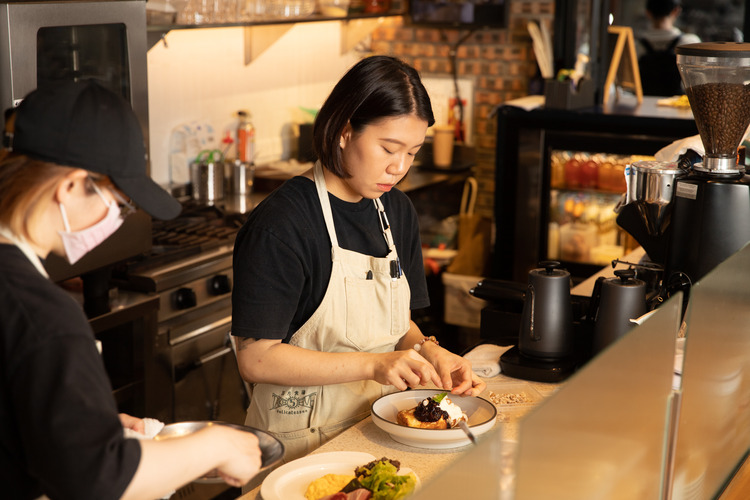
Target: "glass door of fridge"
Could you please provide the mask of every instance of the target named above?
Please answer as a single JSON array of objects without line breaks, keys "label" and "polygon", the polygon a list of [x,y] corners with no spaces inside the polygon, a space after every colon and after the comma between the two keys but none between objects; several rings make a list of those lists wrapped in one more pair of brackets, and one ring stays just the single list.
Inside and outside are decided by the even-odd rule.
[{"label": "glass door of fridge", "polygon": [[655,159],[652,154],[661,149],[651,141],[641,140],[631,136],[621,137],[600,134],[595,137],[585,134],[570,132],[549,132],[545,134],[542,162],[548,179],[542,184],[546,189],[542,196],[542,206],[543,222],[540,240],[540,255],[550,260],[560,260],[576,279],[585,278],[635,249],[638,245],[632,237],[616,225],[615,208],[626,190],[625,171],[628,165],[635,161]]},{"label": "glass door of fridge", "polygon": [[554,149],[550,155],[550,168],[551,176],[549,200],[547,236],[547,257],[552,260],[582,264],[606,265],[633,249],[634,241],[615,224],[615,207],[626,189],[624,172],[627,165],[636,159],[642,159],[646,157],[633,155],[616,155],[596,152],[563,150]]}]

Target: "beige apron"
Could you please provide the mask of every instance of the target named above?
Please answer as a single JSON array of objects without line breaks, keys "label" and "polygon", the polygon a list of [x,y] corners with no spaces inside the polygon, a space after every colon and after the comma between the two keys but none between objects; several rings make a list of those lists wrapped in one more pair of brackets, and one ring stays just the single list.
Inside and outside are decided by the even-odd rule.
[{"label": "beige apron", "polygon": [[[290,345],[312,350],[331,352],[390,352],[409,328],[410,291],[406,277],[400,274],[395,280],[391,275],[391,261],[399,261],[382,203],[379,199],[374,200],[389,251],[386,257],[378,258],[344,249],[338,246],[331,208],[322,168],[319,162],[314,166],[314,178],[332,248],[332,272],[324,298],[312,316],[290,339]],[[371,403],[382,395],[395,390],[393,386],[384,386],[372,380],[321,386],[286,387],[272,384],[253,384],[252,396],[246,419],[246,425],[268,430],[283,442],[286,449],[284,460],[289,461],[307,454],[355,423],[368,416]]]}]

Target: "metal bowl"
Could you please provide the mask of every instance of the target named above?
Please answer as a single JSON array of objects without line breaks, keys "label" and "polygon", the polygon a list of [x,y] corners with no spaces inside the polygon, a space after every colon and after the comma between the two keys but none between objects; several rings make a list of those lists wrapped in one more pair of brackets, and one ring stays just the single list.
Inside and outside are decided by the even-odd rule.
[{"label": "metal bowl", "polygon": [[[461,428],[439,429],[426,429],[407,427],[397,423],[397,415],[399,411],[413,408],[425,398],[434,396],[444,391],[428,389],[418,389],[399,392],[380,397],[372,405],[372,418],[376,426],[388,433],[392,439],[403,444],[420,448],[439,449],[455,448],[471,444],[470,440]],[[462,409],[468,416],[468,425],[473,435],[478,436],[490,430],[496,423],[497,410],[494,404],[480,397],[470,397],[450,395],[450,399]]]},{"label": "metal bowl", "polygon": [[[280,462],[284,454],[284,445],[275,437],[268,432],[251,427],[239,425],[218,421],[188,421],[183,422],[168,424],[154,437],[154,440],[164,440],[188,435],[198,431],[207,427],[219,425],[225,426],[255,434],[259,441],[259,445],[262,453],[262,465],[261,471],[270,467]],[[217,471],[213,470],[204,476],[193,481],[197,483],[219,483],[223,482]]]}]

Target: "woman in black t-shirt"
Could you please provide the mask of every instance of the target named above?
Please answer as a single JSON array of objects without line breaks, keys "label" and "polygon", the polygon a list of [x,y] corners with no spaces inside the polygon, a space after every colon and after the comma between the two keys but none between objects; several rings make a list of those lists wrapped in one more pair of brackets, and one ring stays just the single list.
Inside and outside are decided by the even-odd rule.
[{"label": "woman in black t-shirt", "polygon": [[408,199],[396,186],[407,173],[434,120],[428,95],[415,69],[388,56],[372,56],[359,62],[339,81],[318,113],[314,127],[314,145],[318,160],[313,169],[287,182],[255,208],[237,237],[234,254],[233,326],[240,372],[253,387],[246,424],[271,431],[285,443],[287,460],[304,455],[369,413],[370,403],[384,393],[430,383],[459,395],[478,395],[486,384],[473,374],[469,361],[440,347],[434,337],[426,338],[410,317],[410,309],[428,305],[416,212]]},{"label": "woman in black t-shirt", "polygon": [[215,425],[185,437],[161,441],[125,438],[124,427],[143,433],[144,421],[118,412],[94,335],[80,306],[48,277],[41,261],[51,253],[66,257],[72,264],[118,229],[124,216],[118,201],[127,206],[126,195],[154,217],[171,218],[178,214],[181,206],[147,176],[141,127],[127,102],[93,81],[82,81],[31,92],[13,114],[12,152],[0,151],[0,423],[0,486],[3,498],[24,499],[48,498],[82,500],[159,498],[214,469],[233,487],[246,483],[260,468],[260,452],[255,434]]}]

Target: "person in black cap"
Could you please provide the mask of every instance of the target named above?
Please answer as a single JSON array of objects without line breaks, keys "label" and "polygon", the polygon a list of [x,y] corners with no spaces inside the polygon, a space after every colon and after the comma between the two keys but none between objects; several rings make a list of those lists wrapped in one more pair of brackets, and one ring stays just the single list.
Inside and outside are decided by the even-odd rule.
[{"label": "person in black cap", "polygon": [[42,496],[58,499],[159,498],[215,468],[229,485],[240,486],[256,474],[262,461],[257,436],[225,426],[212,426],[186,437],[162,441],[125,438],[126,431],[144,432],[144,421],[118,412],[107,375],[92,332],[80,306],[67,293],[48,279],[41,260],[54,252],[74,262],[114,232],[126,214],[120,207],[135,202],[154,217],[167,219],[178,215],[181,205],[147,176],[142,132],[128,102],[91,80],[32,91],[12,114],[5,132],[11,132],[10,149],[0,152],[0,396],[0,480],[5,498],[32,499]]}]

